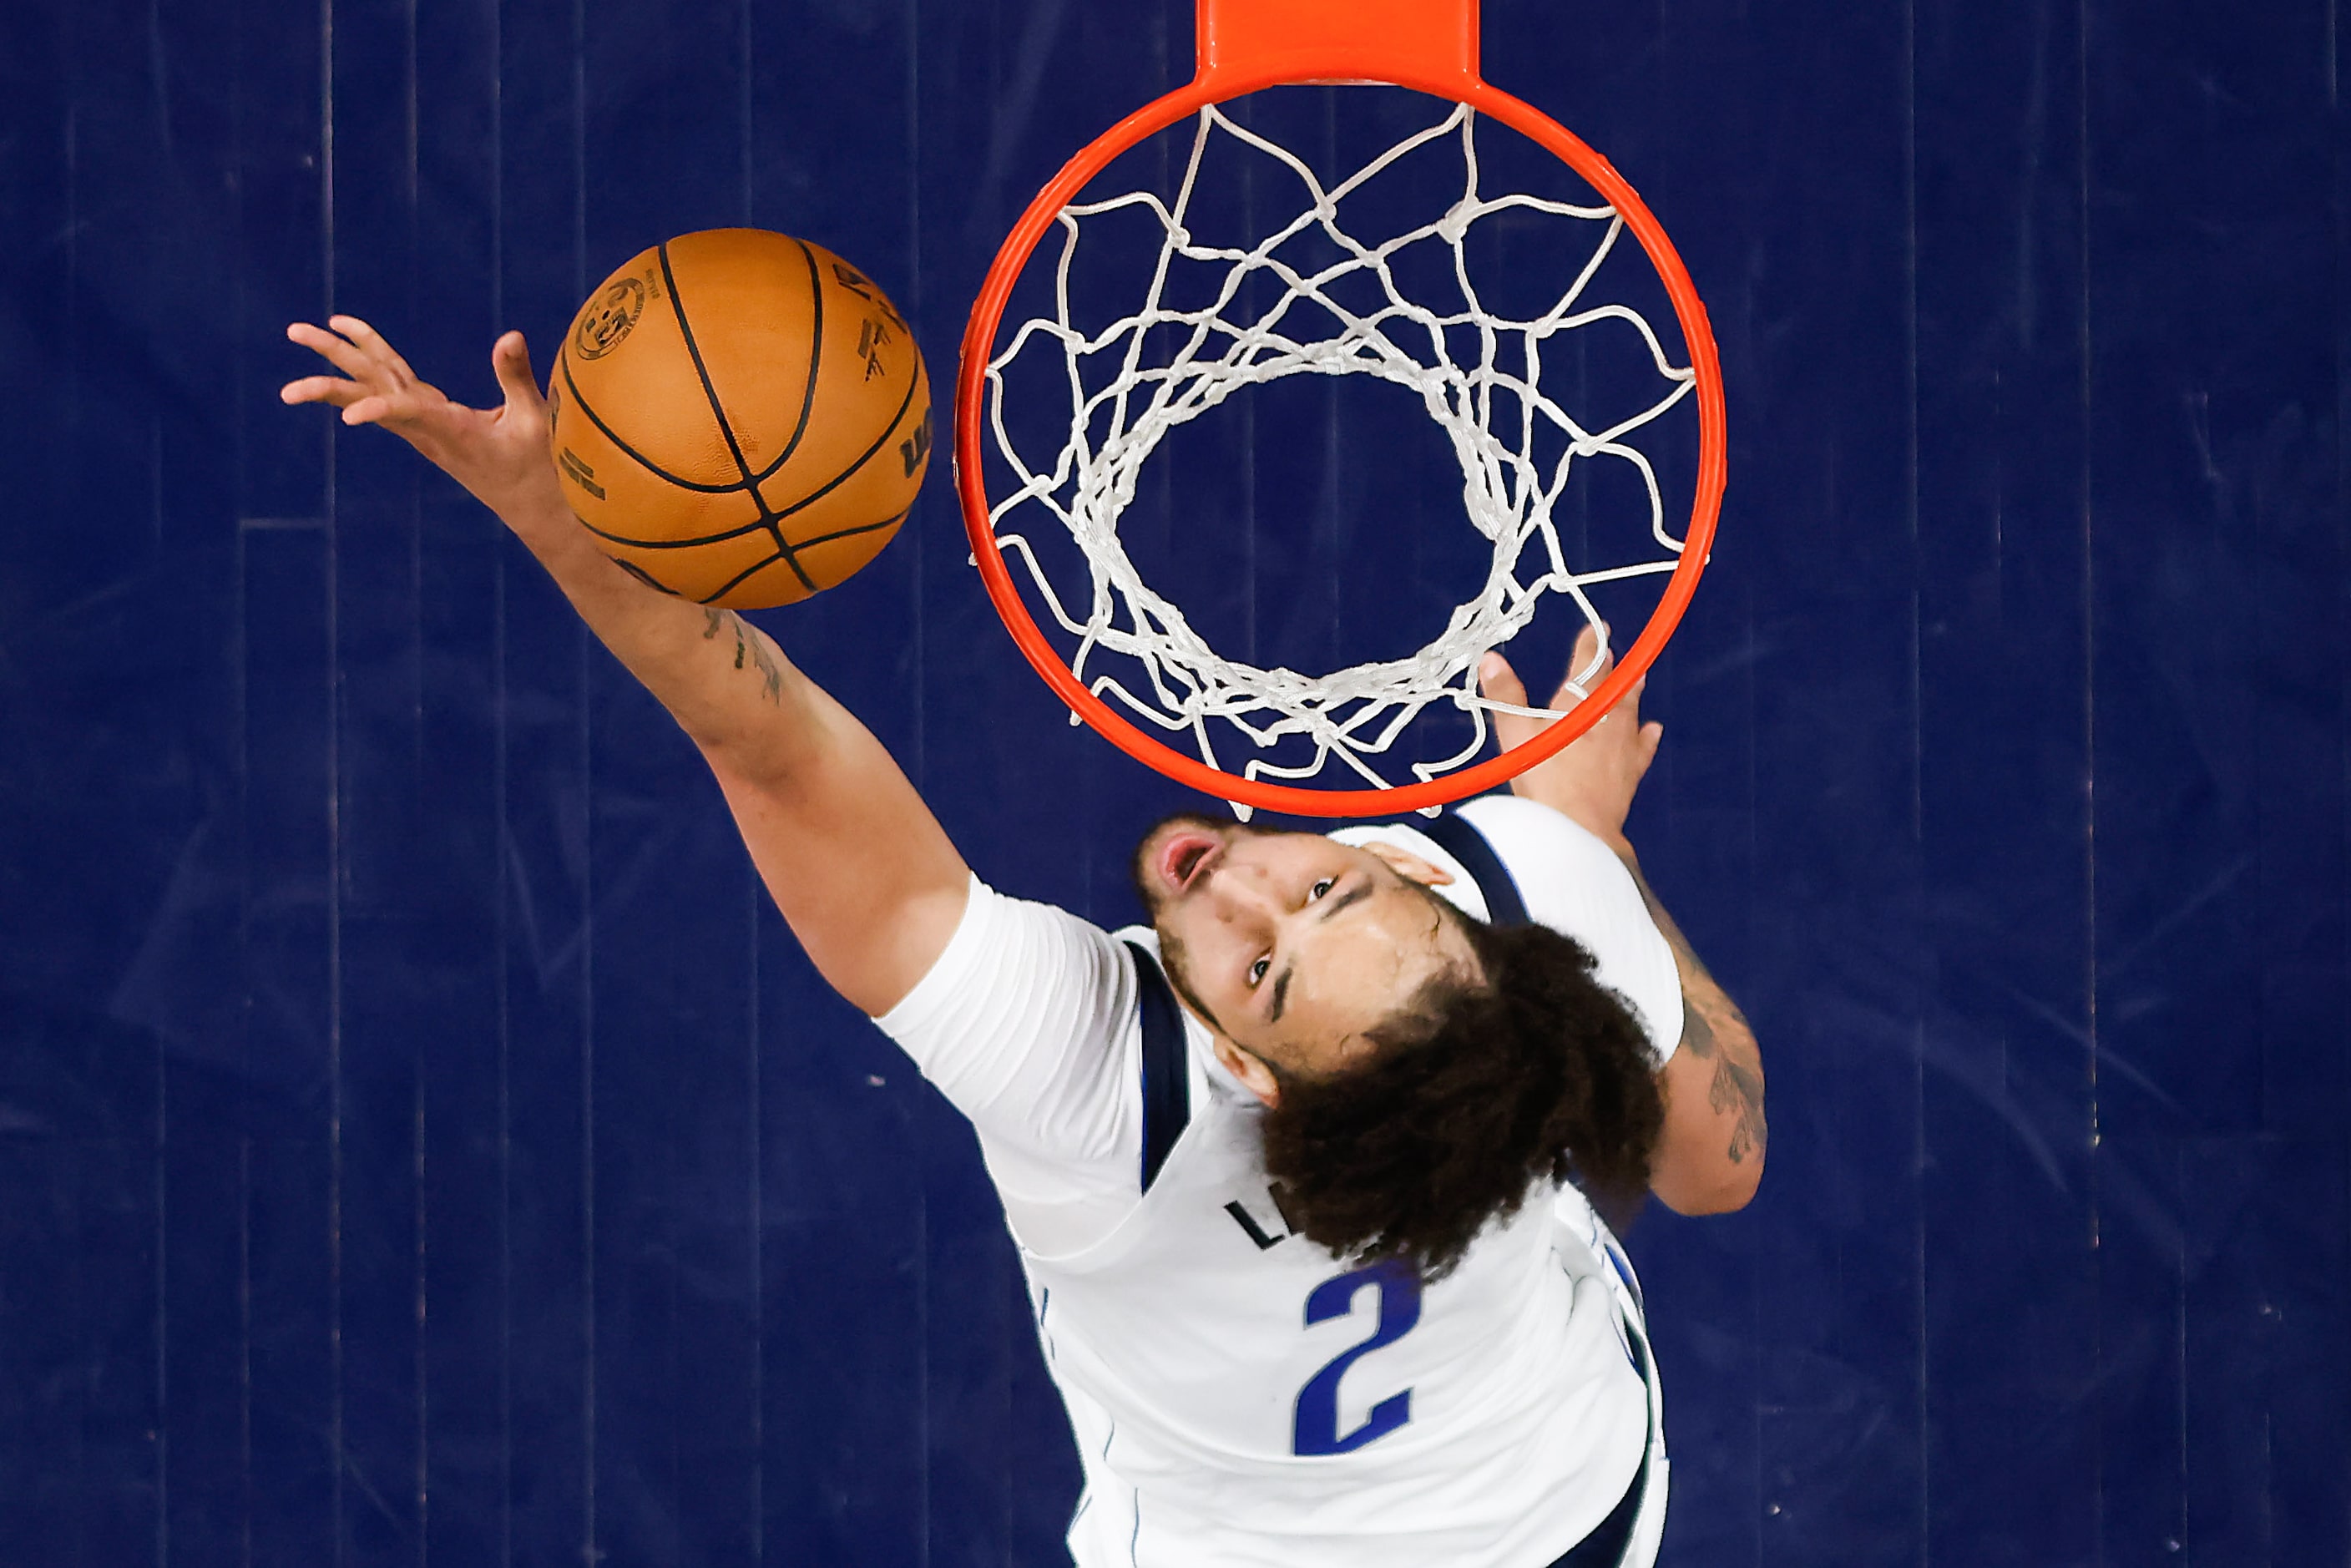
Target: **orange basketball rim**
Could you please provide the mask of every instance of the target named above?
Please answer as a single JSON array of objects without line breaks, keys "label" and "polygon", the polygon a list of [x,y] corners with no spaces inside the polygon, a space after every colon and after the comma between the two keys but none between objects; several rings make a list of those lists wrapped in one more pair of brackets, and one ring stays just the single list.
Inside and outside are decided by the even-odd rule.
[{"label": "orange basketball rim", "polygon": [[[956,486],[977,564],[998,611],[1029,662],[1079,717],[1134,758],[1207,794],[1256,808],[1308,816],[1370,816],[1427,809],[1496,787],[1557,752],[1596,723],[1645,674],[1674,632],[1694,592],[1712,542],[1726,475],[1725,414],[1719,357],[1702,302],[1671,241],[1641,199],[1607,160],[1545,114],[1480,78],[1477,0],[1196,0],[1196,72],[1190,83],[1125,117],[1070,160],[1029,204],[1000,247],[977,296],[962,344],[956,402]],[[1061,211],[1124,150],[1211,105],[1279,85],[1387,84],[1453,100],[1510,127],[1566,162],[1615,208],[1663,280],[1689,352],[1701,428],[1695,499],[1678,561],[1643,631],[1598,686],[1556,723],[1504,754],[1433,779],[1387,789],[1323,789],[1244,778],[1172,749],[1111,709],[1064,664],[1038,627],[1008,569],[992,528],[983,464],[984,389],[987,364],[1014,283]]]}]

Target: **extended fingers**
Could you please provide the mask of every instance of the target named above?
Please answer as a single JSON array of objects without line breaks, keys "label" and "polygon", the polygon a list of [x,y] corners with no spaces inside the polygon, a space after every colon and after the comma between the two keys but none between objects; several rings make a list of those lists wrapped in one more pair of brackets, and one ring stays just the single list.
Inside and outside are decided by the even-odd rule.
[{"label": "extended fingers", "polygon": [[374,365],[392,378],[396,385],[406,385],[416,380],[413,371],[407,362],[371,325],[360,319],[338,313],[329,318],[329,325],[346,338]]},{"label": "extended fingers", "polygon": [[370,393],[356,382],[343,378],[321,375],[298,379],[283,386],[279,394],[282,402],[291,405],[310,402],[325,402],[337,407],[347,407]]},{"label": "extended fingers", "polygon": [[[1518,707],[1529,706],[1523,684],[1505,657],[1498,652],[1489,652],[1481,657],[1478,669],[1480,694],[1489,701]],[[1496,711],[1490,716],[1498,744],[1504,751],[1514,747],[1541,730],[1546,721]]]},{"label": "extended fingers", "polygon": [[338,369],[355,380],[371,378],[379,373],[377,365],[362,349],[337,334],[308,322],[295,322],[287,327],[287,337],[292,341],[319,354]]},{"label": "extended fingers", "polygon": [[1614,664],[1614,652],[1602,647],[1603,627],[1589,621],[1579,632],[1565,675],[1552,703],[1557,708],[1570,707],[1588,695],[1606,676]]},{"label": "extended fingers", "polygon": [[355,317],[339,314],[329,318],[330,330],[308,322],[295,322],[287,328],[287,339],[319,354],[348,377],[315,376],[292,381],[280,390],[281,400],[287,403],[324,402],[341,409],[346,425],[379,423],[399,429],[413,442],[423,425],[444,417],[451,406],[437,390],[418,379],[410,366],[368,322]]},{"label": "extended fingers", "polygon": [[340,314],[329,318],[329,330],[306,321],[288,325],[286,335],[292,341],[319,354],[354,381],[371,383],[385,391],[398,391],[414,383],[416,378],[411,367],[368,323],[357,318]]},{"label": "extended fingers", "polygon": [[1490,700],[1525,706],[1525,692],[1521,682],[1505,657],[1498,652],[1489,651],[1482,656],[1479,667],[1480,692]]},{"label": "extended fingers", "polygon": [[354,382],[338,377],[316,376],[291,382],[280,389],[281,401],[290,405],[319,402],[342,410],[342,422],[349,426],[378,422],[392,412],[390,400]]},{"label": "extended fingers", "polygon": [[[1587,623],[1579,633],[1567,674],[1552,699],[1552,707],[1566,710],[1587,699],[1613,672],[1616,662],[1614,649],[1601,647],[1605,624]],[[1639,719],[1639,704],[1648,678],[1646,670],[1631,683],[1608,711],[1593,726],[1595,732],[1603,726],[1636,730],[1646,752],[1654,750],[1656,739]]]},{"label": "extended fingers", "polygon": [[1639,717],[1640,699],[1646,688],[1647,676],[1646,672],[1634,680],[1625,693],[1595,724],[1595,730],[1604,726],[1613,726],[1635,731],[1640,737],[1646,738],[1648,727],[1643,725]]}]

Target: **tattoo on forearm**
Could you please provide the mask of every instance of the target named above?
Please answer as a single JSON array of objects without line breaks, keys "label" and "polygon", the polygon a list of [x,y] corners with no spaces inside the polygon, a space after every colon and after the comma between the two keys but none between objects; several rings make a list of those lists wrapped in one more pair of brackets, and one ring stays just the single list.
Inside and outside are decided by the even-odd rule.
[{"label": "tattoo on forearm", "polygon": [[1625,861],[1648,911],[1675,954],[1684,977],[1685,1027],[1683,1048],[1715,1064],[1708,1094],[1710,1108],[1718,1114],[1734,1117],[1727,1156],[1734,1164],[1742,1163],[1750,1153],[1761,1155],[1769,1142],[1764,1107],[1764,1083],[1759,1049],[1744,1016],[1711,976],[1649,886],[1636,862],[1627,856]]},{"label": "tattoo on forearm", "polygon": [[705,629],[703,635],[705,641],[718,640],[724,632],[731,632],[734,643],[734,667],[739,670],[750,666],[761,679],[764,696],[771,703],[781,704],[782,671],[761,636],[733,611],[705,609]]}]

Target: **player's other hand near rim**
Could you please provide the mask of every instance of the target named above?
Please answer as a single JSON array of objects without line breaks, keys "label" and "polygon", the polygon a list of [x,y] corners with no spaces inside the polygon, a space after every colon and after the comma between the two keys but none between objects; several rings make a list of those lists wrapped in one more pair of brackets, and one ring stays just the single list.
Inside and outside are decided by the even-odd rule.
[{"label": "player's other hand near rim", "polygon": [[280,400],[288,404],[319,402],[337,407],[346,425],[377,424],[401,436],[520,533],[570,518],[550,457],[548,407],[533,376],[523,334],[510,330],[499,338],[492,350],[492,367],[504,399],[500,407],[485,410],[460,404],[421,377],[373,327],[354,316],[329,316],[327,328],[298,321],[286,329],[288,340],[320,355],[341,374],[300,378],[281,388]]},{"label": "player's other hand near rim", "polygon": [[[1605,842],[1625,864],[1654,921],[1673,952],[1685,1002],[1682,1045],[1660,1073],[1667,1115],[1652,1158],[1651,1189],[1671,1208],[1687,1215],[1725,1213],[1745,1207],[1759,1188],[1768,1135],[1764,1106],[1764,1076],[1759,1049],[1747,1019],[1708,970],[1646,882],[1624,827],[1631,802],[1657,750],[1663,726],[1641,721],[1637,706],[1645,677],[1586,733],[1513,780],[1514,792],[1556,809]],[[1490,652],[1480,664],[1480,689],[1490,700],[1528,706],[1522,685],[1503,656]],[[1507,748],[1531,738],[1553,721],[1496,714],[1497,740]],[[1588,624],[1578,638],[1570,670],[1587,670],[1598,653],[1597,631]],[[1550,706],[1562,711],[1582,697],[1564,682]],[[1607,674],[1613,660],[1603,659],[1589,679],[1593,685]]]},{"label": "player's other hand near rim", "polygon": [[[1624,827],[1633,799],[1656,754],[1662,736],[1662,724],[1639,720],[1639,700],[1646,685],[1646,674],[1592,728],[1550,758],[1519,774],[1510,786],[1515,793],[1551,807],[1587,829],[1621,855],[1631,852]],[[1480,690],[1488,699],[1518,706],[1531,706],[1520,677],[1499,652],[1489,652],[1479,665]],[[1491,719],[1499,746],[1507,750],[1531,739],[1555,721],[1496,712]],[[1599,647],[1597,632],[1588,622],[1577,638],[1570,672],[1590,668]],[[1582,700],[1582,694],[1564,679],[1547,706],[1562,712]],[[1584,685],[1595,688],[1613,668],[1614,653],[1603,658]]]}]

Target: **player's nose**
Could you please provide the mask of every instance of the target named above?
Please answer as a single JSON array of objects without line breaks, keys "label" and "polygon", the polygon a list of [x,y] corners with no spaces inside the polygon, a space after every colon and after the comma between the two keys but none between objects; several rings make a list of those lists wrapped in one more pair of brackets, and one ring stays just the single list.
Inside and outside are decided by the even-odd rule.
[{"label": "player's nose", "polygon": [[1265,915],[1272,913],[1278,901],[1276,886],[1265,868],[1225,861],[1212,867],[1207,892],[1228,916],[1238,914]]}]

